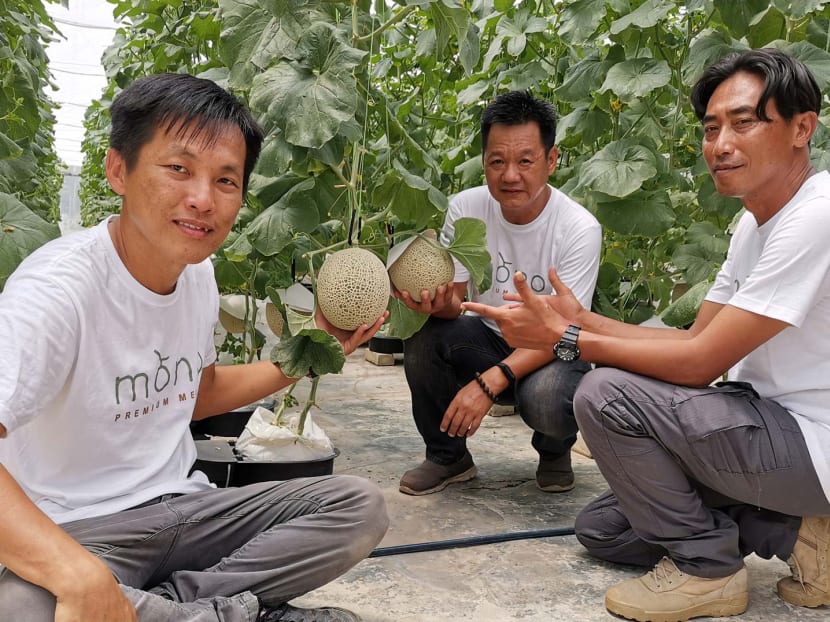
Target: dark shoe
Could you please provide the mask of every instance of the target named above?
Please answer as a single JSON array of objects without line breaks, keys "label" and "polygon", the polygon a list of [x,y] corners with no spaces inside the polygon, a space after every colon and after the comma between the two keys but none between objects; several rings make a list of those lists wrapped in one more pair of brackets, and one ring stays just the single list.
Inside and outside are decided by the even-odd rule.
[{"label": "dark shoe", "polygon": [[434,493],[442,490],[447,487],[450,483],[467,481],[475,477],[477,470],[470,453],[465,450],[465,455],[458,461],[449,465],[442,465],[426,460],[420,465],[406,472],[401,478],[399,488],[402,493],[419,496]]},{"label": "dark shoe", "polygon": [[574,476],[571,464],[571,457],[570,452],[555,459],[550,459],[540,458],[536,473],[536,483],[538,488],[543,491],[555,493],[568,491],[574,488]]},{"label": "dark shoe", "polygon": [[794,605],[806,607],[816,607],[830,604],[830,567],[828,567],[828,556],[830,556],[830,517],[803,517],[797,540],[788,562],[792,572],[792,577],[782,578],[777,585],[777,592],[782,599]]},{"label": "dark shoe", "polygon": [[327,607],[308,609],[298,608],[286,603],[274,608],[263,605],[260,612],[259,622],[360,622],[361,618],[355,614],[345,609],[334,607]]}]

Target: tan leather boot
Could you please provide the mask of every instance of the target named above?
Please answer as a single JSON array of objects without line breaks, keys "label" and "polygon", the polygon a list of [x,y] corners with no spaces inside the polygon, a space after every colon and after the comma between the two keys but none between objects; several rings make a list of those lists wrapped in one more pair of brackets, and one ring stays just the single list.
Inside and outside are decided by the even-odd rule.
[{"label": "tan leather boot", "polygon": [[784,600],[797,606],[814,607],[830,604],[830,572],[828,572],[828,556],[830,552],[830,517],[805,517],[804,516],[792,554],[787,562],[792,572],[792,577],[781,578],[777,585],[778,595]]},{"label": "tan leather boot", "polygon": [[642,577],[627,580],[609,589],[606,594],[605,605],[611,613],[642,622],[682,622],[691,618],[703,616],[716,617],[738,615],[746,610],[748,603],[748,581],[746,567],[727,577],[710,579],[692,576],[679,570],[671,559],[664,557],[653,570]]}]

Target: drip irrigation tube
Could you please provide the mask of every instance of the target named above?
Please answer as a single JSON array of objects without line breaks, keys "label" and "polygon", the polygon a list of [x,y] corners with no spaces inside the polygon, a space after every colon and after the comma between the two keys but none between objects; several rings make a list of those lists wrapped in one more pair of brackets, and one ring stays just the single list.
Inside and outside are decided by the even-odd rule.
[{"label": "drip irrigation tube", "polygon": [[368,557],[379,557],[411,553],[468,547],[503,542],[526,539],[575,535],[574,528],[569,527],[563,528],[554,528],[486,535],[456,539],[426,542],[376,548]]}]

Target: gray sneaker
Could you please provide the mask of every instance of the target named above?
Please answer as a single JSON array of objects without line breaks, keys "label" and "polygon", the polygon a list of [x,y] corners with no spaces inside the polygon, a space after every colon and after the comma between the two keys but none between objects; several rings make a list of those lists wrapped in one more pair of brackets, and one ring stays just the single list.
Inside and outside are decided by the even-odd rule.
[{"label": "gray sneaker", "polygon": [[259,622],[360,622],[361,618],[355,614],[345,609],[334,607],[313,608],[309,609],[295,607],[287,603],[284,603],[274,608],[263,605],[260,612]]},{"label": "gray sneaker", "polygon": [[449,465],[441,465],[425,459],[421,465],[406,472],[401,478],[399,488],[402,493],[419,496],[434,493],[442,490],[447,487],[450,483],[467,481],[475,477],[477,470],[470,453],[465,450],[465,455],[458,461]]},{"label": "gray sneaker", "polygon": [[538,488],[543,491],[555,493],[568,491],[574,488],[574,475],[571,464],[571,456],[569,452],[555,459],[548,459],[540,458],[536,473],[536,483]]}]

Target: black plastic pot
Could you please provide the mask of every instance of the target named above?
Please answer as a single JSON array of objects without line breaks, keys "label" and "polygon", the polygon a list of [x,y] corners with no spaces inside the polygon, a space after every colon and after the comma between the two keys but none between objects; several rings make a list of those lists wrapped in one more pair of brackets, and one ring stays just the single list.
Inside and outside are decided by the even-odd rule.
[{"label": "black plastic pot", "polygon": [[259,406],[269,409],[273,409],[275,401],[270,398],[232,411],[197,421],[191,422],[190,427],[194,439],[199,440],[208,439],[212,437],[227,437],[238,438],[255,409]]},{"label": "black plastic pot", "polygon": [[276,481],[296,478],[329,475],[333,473],[333,462],[340,452],[335,448],[332,456],[305,461],[253,461],[244,458],[236,452],[232,441],[224,440],[196,440],[197,456],[194,469],[204,472],[210,481],[220,487],[239,486],[265,481]]},{"label": "black plastic pot", "polygon": [[395,354],[404,352],[403,340],[397,337],[392,337],[381,335],[376,335],[369,340],[369,350],[376,353]]}]

